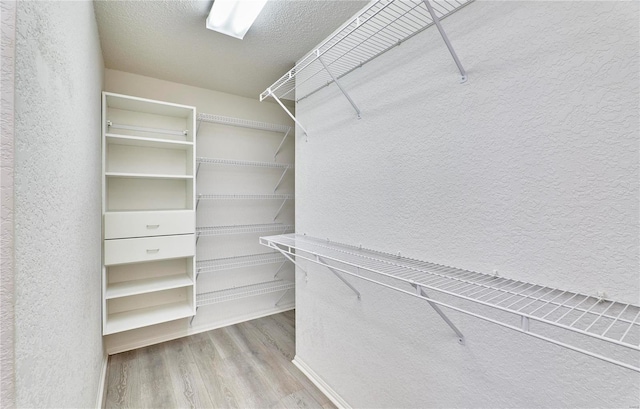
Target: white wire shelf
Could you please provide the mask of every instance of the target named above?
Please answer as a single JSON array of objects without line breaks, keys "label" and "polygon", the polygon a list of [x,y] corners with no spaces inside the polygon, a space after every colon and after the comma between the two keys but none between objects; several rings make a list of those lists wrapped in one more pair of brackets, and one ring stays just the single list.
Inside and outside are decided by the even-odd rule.
[{"label": "white wire shelf", "polygon": [[[366,8],[343,25],[341,29],[328,38],[299,61],[294,67],[259,95],[261,101],[270,96],[300,101],[324,87],[334,82],[334,78],[339,79],[424,30],[435,24],[433,18],[423,0],[379,0]],[[430,2],[437,17],[441,20],[472,2],[474,0],[442,0]],[[295,90],[299,88],[304,84],[304,94],[295,96]]]},{"label": "white wire shelf", "polygon": [[196,159],[198,164],[205,164],[228,165],[234,166],[257,167],[265,168],[286,169],[290,169],[295,166],[291,164],[272,162],[246,161],[246,160],[223,159],[217,158],[205,158],[201,157]]},{"label": "white wire shelf", "polygon": [[282,263],[287,260],[284,256],[277,252],[272,252],[242,256],[238,256],[205,260],[198,260],[196,263],[197,267],[196,269],[198,273],[202,273],[220,271],[265,265]]},{"label": "white wire shelf", "polygon": [[275,124],[230,117],[223,116],[204,113],[197,114],[197,122],[206,122],[253,129],[267,131],[282,133],[286,133],[290,131],[291,127],[286,125]]},{"label": "white wire shelf", "polygon": [[[508,279],[397,256],[390,254],[293,234],[259,238],[262,245],[279,251],[293,261],[305,260],[327,267],[334,273],[338,272],[416,297],[424,299],[430,303],[460,312],[635,371],[640,373],[640,306],[600,298],[545,286]],[[588,340],[603,341],[612,348],[605,353],[594,351]],[[428,296],[426,291],[436,293],[447,302]],[[575,344],[582,344],[581,340],[589,344],[588,350]],[[570,331],[573,335],[563,334],[563,330]]]},{"label": "white wire shelf", "polygon": [[238,234],[261,233],[269,233],[276,232],[282,234],[289,233],[294,230],[294,226],[280,223],[273,223],[269,224],[238,225],[236,225],[201,227],[196,228],[196,236],[208,236],[229,235]]},{"label": "white wire shelf", "polygon": [[196,303],[197,307],[205,306],[217,303],[235,300],[250,297],[278,292],[291,290],[295,287],[295,283],[283,280],[276,280],[272,281],[242,286],[205,293],[198,294],[196,298]]},{"label": "white wire shelf", "polygon": [[199,194],[197,197],[198,200],[293,200],[295,195],[291,194]]}]

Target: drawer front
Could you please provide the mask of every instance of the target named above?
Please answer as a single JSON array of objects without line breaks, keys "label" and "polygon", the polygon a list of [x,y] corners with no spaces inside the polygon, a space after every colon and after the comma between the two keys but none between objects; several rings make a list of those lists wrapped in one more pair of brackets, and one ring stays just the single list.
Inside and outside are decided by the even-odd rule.
[{"label": "drawer front", "polygon": [[177,234],[187,234],[195,232],[195,211],[152,211],[150,212],[111,212],[105,213],[104,220],[104,231],[105,239],[110,239],[140,237],[157,236]]},{"label": "drawer front", "polygon": [[105,265],[110,265],[150,261],[191,256],[195,255],[195,234],[141,238],[110,240],[104,240],[104,258]]}]

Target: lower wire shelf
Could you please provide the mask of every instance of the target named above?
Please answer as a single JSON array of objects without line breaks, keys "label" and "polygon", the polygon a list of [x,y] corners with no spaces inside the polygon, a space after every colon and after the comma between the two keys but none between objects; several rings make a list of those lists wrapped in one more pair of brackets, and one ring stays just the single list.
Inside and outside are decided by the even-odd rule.
[{"label": "lower wire shelf", "polygon": [[225,289],[221,290],[198,294],[196,298],[196,306],[199,307],[234,300],[277,292],[292,290],[295,286],[294,282],[291,282],[283,280],[275,280],[272,281],[248,285]]},{"label": "lower wire shelf", "polygon": [[219,271],[240,268],[258,266],[270,264],[282,263],[287,260],[285,257],[277,252],[271,252],[269,253],[263,253],[244,256],[238,256],[205,260],[200,260],[196,262],[196,269],[198,273]]},{"label": "lower wire shelf", "polygon": [[[299,262],[303,260],[326,267],[340,278],[360,296],[359,292],[342,275],[350,276],[425,300],[433,307],[462,339],[461,334],[438,307],[439,306],[484,320],[640,373],[640,306],[530,283],[450,267],[403,257],[396,255],[294,234],[260,237],[260,243],[283,254],[303,270]],[[595,346],[592,341],[604,341]],[[431,294],[439,294],[437,299]]]}]

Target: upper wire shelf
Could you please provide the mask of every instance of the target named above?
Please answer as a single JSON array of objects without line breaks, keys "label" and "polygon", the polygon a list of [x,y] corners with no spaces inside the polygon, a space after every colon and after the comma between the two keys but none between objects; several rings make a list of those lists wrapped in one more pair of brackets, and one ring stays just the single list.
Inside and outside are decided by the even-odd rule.
[{"label": "upper wire shelf", "polygon": [[210,158],[205,158],[201,157],[197,159],[197,164],[207,164],[228,165],[235,166],[258,167],[267,168],[286,169],[290,169],[295,166],[291,164],[272,162],[265,162],[251,161],[230,159]]},{"label": "upper wire shelf", "polygon": [[203,306],[255,296],[282,291],[288,291],[294,289],[295,285],[293,282],[282,280],[280,279],[261,283],[253,284],[231,288],[215,291],[205,293],[197,294],[196,301],[197,307]]},{"label": "upper wire shelf", "polygon": [[[336,271],[410,295],[427,300],[431,304],[436,304],[543,340],[635,371],[640,372],[640,358],[640,306],[629,304],[540,285],[464,270],[342,244],[316,239],[301,235],[290,234],[260,238],[261,244],[279,251],[293,261],[305,260],[327,267],[335,273]],[[593,351],[591,343],[587,349],[562,340],[562,336],[553,328],[565,330],[599,340],[615,348],[605,353]],[[427,290],[438,293],[446,302],[427,295]],[[519,325],[513,323],[513,318],[520,319]]]},{"label": "upper wire shelf", "polygon": [[294,199],[294,194],[199,194],[197,197],[198,200],[207,200],[205,199],[214,200],[289,200]]},{"label": "upper wire shelf", "polygon": [[[290,70],[259,95],[261,101],[270,96],[299,101],[323,88],[384,53],[433,25],[439,23],[434,21],[426,3],[422,0],[380,0],[371,4],[343,25],[341,29],[328,38],[304,57]],[[438,19],[442,20],[474,0],[442,0],[440,1],[430,1],[434,13]],[[293,95],[301,86],[304,86],[304,95]]]},{"label": "upper wire shelf", "polygon": [[282,133],[286,133],[290,131],[291,127],[286,125],[275,124],[250,120],[243,119],[204,113],[197,114],[197,122],[203,122],[214,123],[239,127]]},{"label": "upper wire shelf", "polygon": [[203,272],[210,272],[228,270],[240,268],[259,266],[264,265],[282,263],[287,259],[284,256],[277,252],[272,252],[242,256],[237,256],[205,260],[198,260],[196,263],[198,273]]},{"label": "upper wire shelf", "polygon": [[277,232],[282,234],[291,232],[294,230],[294,226],[280,223],[272,223],[268,224],[237,225],[202,227],[195,228],[197,236],[209,236],[228,235],[237,234],[260,233],[264,233]]}]

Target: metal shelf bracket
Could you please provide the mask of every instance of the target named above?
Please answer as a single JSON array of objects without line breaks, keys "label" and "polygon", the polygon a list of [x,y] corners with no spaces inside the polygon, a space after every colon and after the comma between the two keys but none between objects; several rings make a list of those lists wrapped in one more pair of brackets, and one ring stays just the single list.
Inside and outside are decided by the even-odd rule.
[{"label": "metal shelf bracket", "polygon": [[430,15],[451,55],[454,61],[460,72],[461,76],[461,83],[466,82],[468,78],[466,72],[459,59],[452,45],[449,40],[447,35],[442,26],[439,18],[436,14],[429,0],[423,0],[424,3]]},{"label": "metal shelf bracket", "polygon": [[436,312],[449,326],[456,334],[458,337],[458,341],[461,345],[465,345],[465,340],[464,336],[460,330],[453,323],[439,307],[439,306],[432,302],[429,296],[420,285],[412,284],[412,286],[416,289],[416,293],[420,296],[423,297]]},{"label": "metal shelf bracket", "polygon": [[361,119],[361,112],[360,110],[342,86],[338,80],[330,70],[322,58],[319,49],[317,49],[316,54],[318,59],[339,89],[347,99],[352,106],[356,112],[358,119]]},{"label": "metal shelf bracket", "polygon": [[359,291],[350,283],[338,272],[334,269],[323,259],[317,255],[316,254],[316,258],[317,262],[325,267],[335,275],[346,285],[356,294],[358,299],[360,300],[361,299],[361,295]]},{"label": "metal shelf bracket", "polygon": [[307,131],[304,127],[286,107],[276,95],[272,92],[270,88],[266,91],[268,91],[268,95],[266,96],[270,96],[274,98],[274,99],[288,115],[303,131],[304,135],[307,135]]}]

